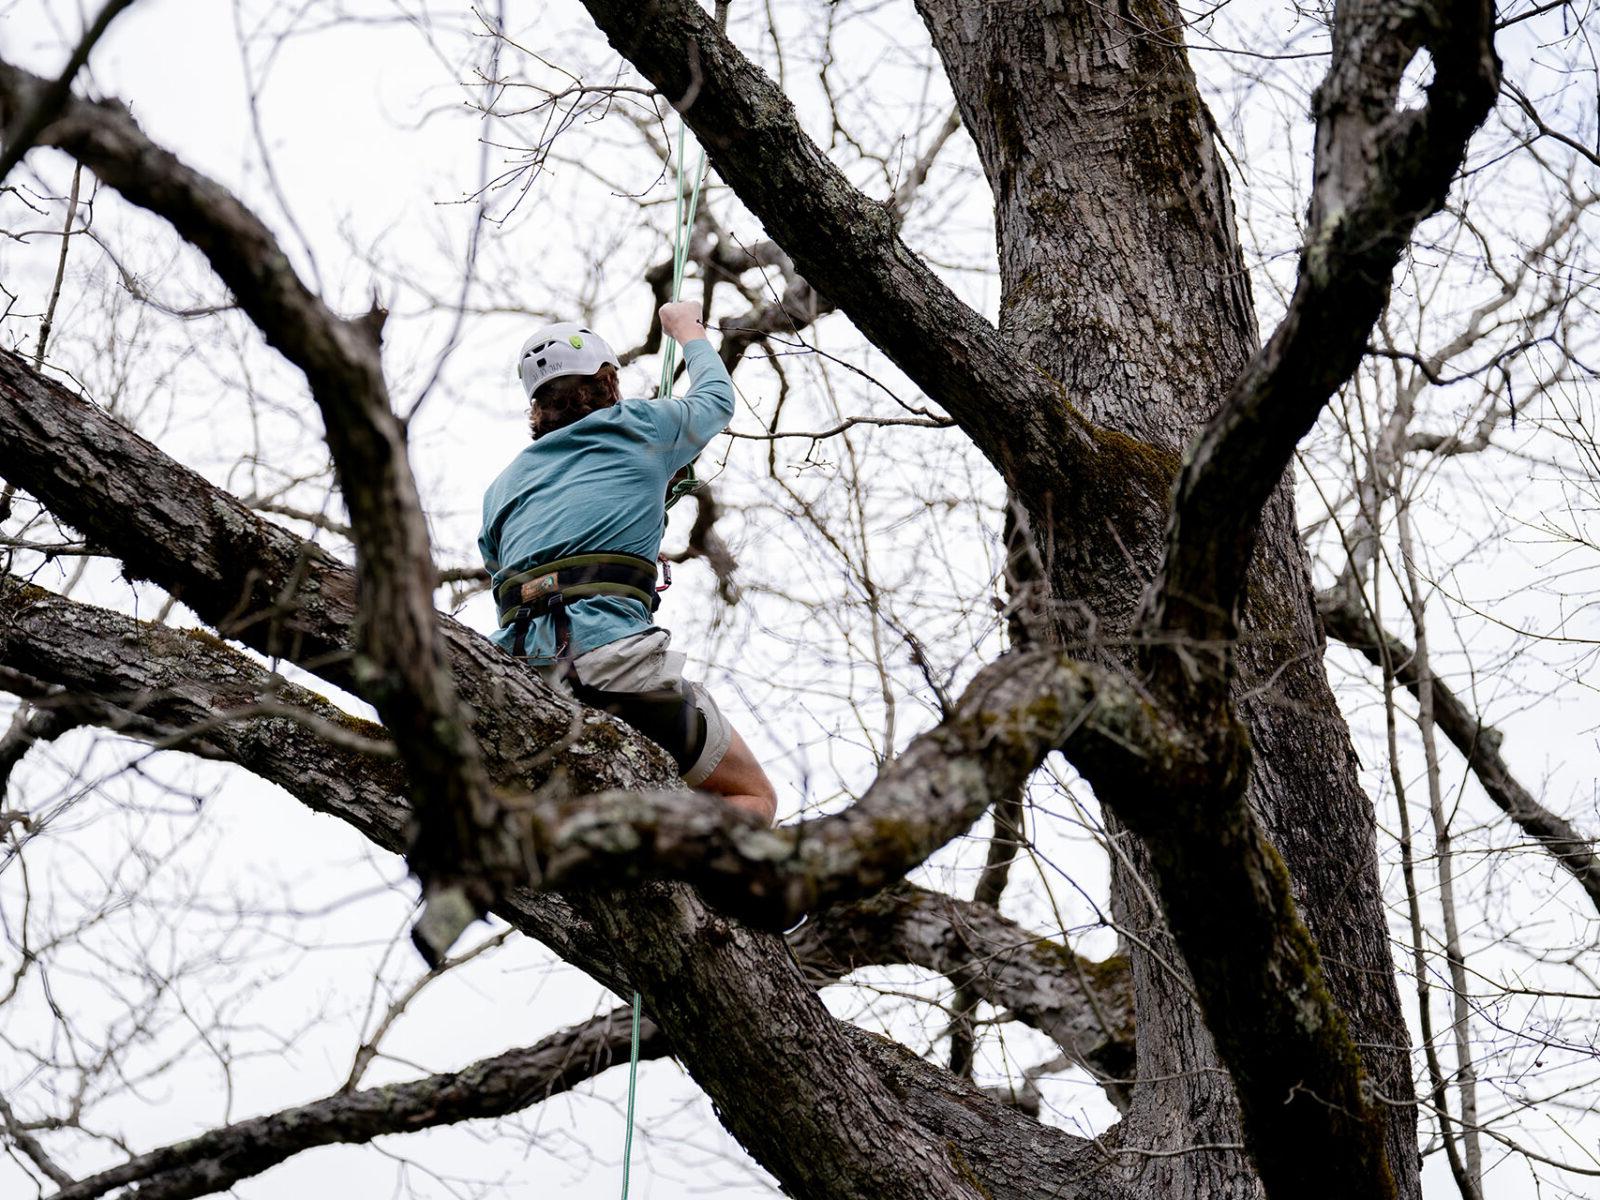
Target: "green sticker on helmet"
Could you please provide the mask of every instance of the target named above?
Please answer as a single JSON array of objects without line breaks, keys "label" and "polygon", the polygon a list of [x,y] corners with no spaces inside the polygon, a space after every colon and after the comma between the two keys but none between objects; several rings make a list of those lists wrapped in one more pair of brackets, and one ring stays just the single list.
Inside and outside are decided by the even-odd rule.
[{"label": "green sticker on helmet", "polygon": [[570,344],[577,349],[582,349],[584,343],[582,337],[575,334],[568,339]]}]

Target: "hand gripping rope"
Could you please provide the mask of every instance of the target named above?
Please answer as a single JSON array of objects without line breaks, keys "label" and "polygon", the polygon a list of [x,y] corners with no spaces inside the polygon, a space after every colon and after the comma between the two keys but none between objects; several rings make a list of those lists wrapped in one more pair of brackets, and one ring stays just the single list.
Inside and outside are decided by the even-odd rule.
[{"label": "hand gripping rope", "polygon": [[[692,190],[686,199],[684,170],[686,126],[681,120],[677,141],[675,191],[675,227],[670,301],[679,300],[687,262],[689,244],[707,168],[705,151],[701,147]],[[632,1016],[625,1140],[622,1164],[621,1200],[628,1198],[640,1045],[641,997],[636,990],[632,998]],[[664,399],[671,395],[677,355],[677,341],[663,334],[663,361],[657,399]],[[664,506],[669,509],[683,496],[696,490],[699,485],[692,460],[685,469],[683,478],[672,484]]]},{"label": "hand gripping rope", "polygon": [[[670,301],[679,301],[698,204],[707,169],[705,150],[701,147],[692,190],[685,198],[685,125],[681,120],[677,143],[675,190],[675,226]],[[657,399],[665,399],[671,395],[676,366],[677,342],[664,334],[662,370]],[[683,477],[672,484],[665,503],[669,510],[681,497],[696,490],[699,486],[692,460],[684,470]]]}]

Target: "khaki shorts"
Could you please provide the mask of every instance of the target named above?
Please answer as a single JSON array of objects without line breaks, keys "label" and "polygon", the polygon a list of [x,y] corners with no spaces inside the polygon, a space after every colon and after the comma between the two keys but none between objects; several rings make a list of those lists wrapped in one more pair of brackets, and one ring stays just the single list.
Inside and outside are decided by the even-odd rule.
[{"label": "khaki shorts", "polygon": [[[684,679],[685,655],[669,651],[670,632],[656,628],[609,643],[574,658],[566,684],[582,702],[611,712],[671,752],[687,785],[698,788],[720,764],[731,743],[732,727],[702,684]],[[532,668],[553,682],[561,676],[557,666]]]}]

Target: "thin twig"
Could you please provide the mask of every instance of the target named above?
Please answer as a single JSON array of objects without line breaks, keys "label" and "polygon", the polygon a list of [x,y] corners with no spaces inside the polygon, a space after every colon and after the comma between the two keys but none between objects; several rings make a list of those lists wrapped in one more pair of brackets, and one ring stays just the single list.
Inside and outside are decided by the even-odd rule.
[{"label": "thin twig", "polygon": [[42,369],[43,361],[62,287],[72,232],[72,226],[77,210],[83,164],[77,163],[74,168],[65,218],[61,235],[61,244],[52,289],[41,323],[33,363],[35,370]]}]

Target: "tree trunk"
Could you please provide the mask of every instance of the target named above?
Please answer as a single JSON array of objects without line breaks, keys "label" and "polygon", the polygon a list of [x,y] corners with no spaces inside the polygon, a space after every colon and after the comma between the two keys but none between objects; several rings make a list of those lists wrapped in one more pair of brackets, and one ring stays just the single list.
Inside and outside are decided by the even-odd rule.
[{"label": "tree trunk", "polygon": [[[1157,3],[1117,7],[1011,1],[975,6],[948,0],[918,0],[995,194],[1003,334],[1102,424],[1140,442],[1157,468],[1175,472],[1180,452],[1212,413],[1258,345],[1256,323],[1223,166],[1182,40],[1178,10]],[[1377,868],[1374,815],[1356,777],[1356,758],[1326,677],[1310,576],[1285,478],[1265,512],[1245,606],[1236,697],[1255,751],[1249,800],[1291,870],[1297,903],[1319,946],[1333,996],[1347,1012],[1377,1092],[1387,1101],[1389,1157],[1401,1197],[1421,1195],[1408,1040],[1396,988]],[[1165,1151],[1242,1142],[1233,1094],[1145,884],[1120,870],[1113,886],[1115,918],[1138,937],[1128,944],[1135,980],[1138,1080],[1122,1143]],[[1113,525],[1098,492],[1117,483],[1081,479],[1074,495],[1025,494],[1051,577],[1057,631],[1068,646],[1110,647],[1128,630],[1160,552],[1159,527]],[[1259,1186],[1242,1150],[1151,1157],[1140,1165],[1139,1181],[1160,1196],[1249,1197]],[[1146,876],[1144,848],[1122,835],[1134,872]]]}]

